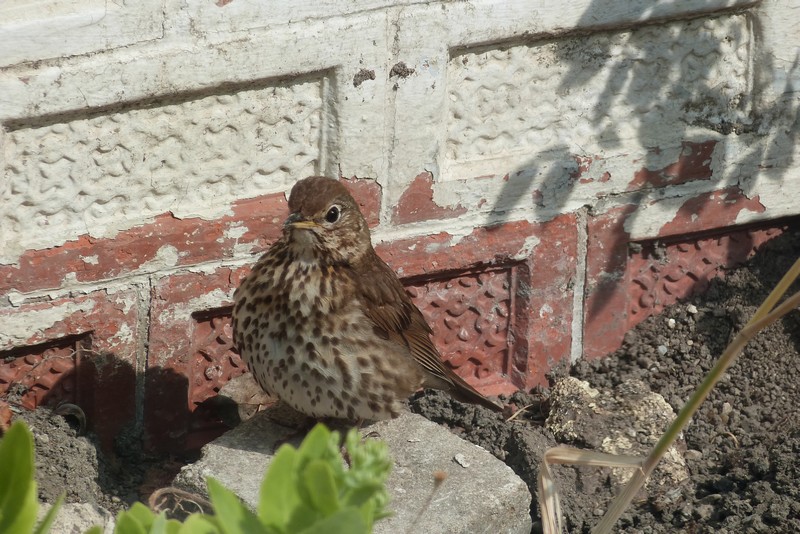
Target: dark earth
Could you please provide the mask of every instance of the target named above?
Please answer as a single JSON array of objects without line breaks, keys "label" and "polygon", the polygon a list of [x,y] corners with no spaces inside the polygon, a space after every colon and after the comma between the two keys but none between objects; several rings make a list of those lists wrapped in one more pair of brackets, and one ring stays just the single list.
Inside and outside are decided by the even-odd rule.
[{"label": "dark earth", "polygon": [[[795,311],[754,339],[720,382],[684,432],[680,447],[690,477],[677,484],[648,485],[617,525],[619,532],[756,533],[800,532],[800,357],[800,313]],[[633,378],[641,382],[644,388],[660,394],[676,411],[800,253],[800,231],[790,231],[770,241],[747,263],[711,283],[707,292],[665,309],[661,315],[646,320],[627,335],[621,349],[603,359],[579,362],[573,369],[552,371],[552,385],[568,375],[588,382],[593,388],[625,395]],[[93,502],[115,512],[137,499],[144,500],[157,488],[166,484],[188,458],[146,456],[133,438],[120,440],[114,458],[100,456],[91,437],[77,436],[75,422],[42,409],[22,415],[33,428],[37,450],[37,474],[41,499],[50,503],[66,488],[68,501]],[[543,426],[551,408],[549,389],[513,395],[507,402],[523,410],[510,422],[480,407],[463,405],[438,392],[421,392],[410,401],[411,408],[493,453],[508,464],[535,491],[541,453],[557,443],[553,434]],[[588,532],[599,519],[617,487],[611,487],[609,469],[556,467],[556,477],[569,532]],[[592,449],[601,437],[588,430],[565,444]],[[636,435],[629,419],[611,417],[595,429],[614,424]],[[531,508],[535,533],[541,530],[536,502]]]}]

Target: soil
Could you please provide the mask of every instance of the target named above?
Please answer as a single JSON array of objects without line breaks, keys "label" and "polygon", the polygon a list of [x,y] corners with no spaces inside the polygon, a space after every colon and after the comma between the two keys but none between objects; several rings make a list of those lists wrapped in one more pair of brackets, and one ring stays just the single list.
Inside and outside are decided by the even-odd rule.
[{"label": "soil", "polygon": [[26,422],[34,435],[36,475],[40,502],[53,503],[63,493],[67,502],[77,502],[93,504],[114,514],[129,507],[136,501],[146,502],[150,494],[158,488],[169,484],[180,468],[194,458],[177,459],[161,455],[149,455],[143,452],[137,436],[119,436],[113,454],[103,454],[95,435],[81,435],[79,420],[70,416],[65,417],[56,414],[48,407],[40,407],[33,411],[21,411],[18,416]]},{"label": "soil", "polygon": [[[683,482],[664,485],[650,484],[618,524],[618,532],[657,533],[800,532],[800,357],[800,313],[795,311],[752,341],[685,430],[680,449],[689,475]],[[621,349],[604,359],[581,362],[571,370],[553,371],[552,385],[569,375],[617,397],[642,396],[641,388],[661,394],[675,412],[800,253],[800,232],[790,232],[768,242],[747,264],[712,282],[706,293],[666,309],[629,332]],[[130,439],[111,461],[101,457],[91,437],[79,436],[65,419],[43,409],[22,416],[30,422],[36,439],[40,499],[51,502],[66,489],[68,501],[93,502],[113,511],[138,499],[144,499],[157,487],[166,485],[185,459],[146,456]],[[558,443],[544,420],[583,417],[572,413],[550,414],[551,408],[560,409],[547,390],[515,394],[505,401],[523,410],[508,422],[483,408],[459,403],[439,392],[427,391],[412,398],[410,408],[494,453],[526,481],[534,494],[542,451]],[[558,467],[555,473],[569,532],[589,532],[618,488],[606,469]],[[591,434],[615,425],[630,433],[631,421],[625,417],[611,417],[593,429],[566,439],[559,434],[560,442],[583,448],[595,447],[603,437]],[[538,508],[534,500],[531,510],[535,532],[540,531]]]},{"label": "soil", "polygon": [[[646,533],[675,532],[702,533],[800,533],[800,376],[800,313],[796,310],[752,340],[685,429],[681,448],[689,477],[682,482],[664,486],[650,485],[618,523],[616,532]],[[649,318],[627,334],[622,348],[605,358],[580,362],[568,373],[611,395],[640,382],[652,391],[661,394],[676,413],[733,338],[800,254],[800,231],[791,231],[768,242],[748,263],[713,281],[706,293],[665,309],[661,315]],[[579,419],[581,415],[552,413],[546,395],[515,394],[509,401],[517,406],[533,405],[511,423],[501,422],[485,409],[461,405],[442,394],[427,392],[412,400],[412,409],[445,425],[504,460],[535,492],[539,461],[544,450],[556,442],[553,434],[540,424],[546,416]],[[556,477],[569,532],[589,532],[604,511],[613,492],[608,470],[559,466]],[[614,429],[597,425],[593,431],[607,434],[585,434],[560,443],[589,449]],[[605,425],[628,425],[624,418],[608,418]],[[535,502],[531,511],[537,532],[538,511]],[[553,372],[552,384],[559,383],[564,373]],[[797,282],[788,293],[800,290]]]}]

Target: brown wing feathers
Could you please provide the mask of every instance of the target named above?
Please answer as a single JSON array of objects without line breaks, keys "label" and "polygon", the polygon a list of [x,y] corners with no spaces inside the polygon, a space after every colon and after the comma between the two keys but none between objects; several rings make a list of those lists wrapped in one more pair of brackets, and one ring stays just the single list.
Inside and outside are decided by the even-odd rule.
[{"label": "brown wing feathers", "polygon": [[363,302],[367,315],[380,329],[385,330],[389,339],[407,346],[415,360],[431,375],[448,386],[452,395],[460,400],[478,404],[497,411],[503,410],[500,406],[486,398],[441,362],[441,357],[430,337],[432,331],[419,310],[412,302],[394,273],[376,254],[372,268],[356,287],[362,288],[360,298]]}]

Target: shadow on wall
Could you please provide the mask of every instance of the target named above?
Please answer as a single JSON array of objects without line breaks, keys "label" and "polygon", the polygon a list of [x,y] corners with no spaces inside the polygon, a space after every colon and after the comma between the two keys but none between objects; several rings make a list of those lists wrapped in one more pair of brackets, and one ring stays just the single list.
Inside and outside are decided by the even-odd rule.
[{"label": "shadow on wall", "polygon": [[[85,419],[85,431],[96,436],[96,441],[106,455],[121,458],[146,451],[155,453],[192,451],[223,433],[227,427],[215,410],[190,410],[188,378],[172,369],[156,367],[148,369],[144,376],[147,392],[144,404],[144,427],[136,413],[137,382],[135,370],[129,362],[112,354],[95,352],[90,349],[87,336],[72,336],[54,342],[0,351],[0,357],[8,364],[0,368],[0,400],[16,408],[32,410],[40,406],[56,409],[68,403],[79,407]],[[80,416],[73,410],[66,410],[65,415],[79,426]]]},{"label": "shadow on wall", "polygon": [[[537,154],[510,170],[492,209],[501,219],[513,208],[531,202],[544,217],[586,206],[604,209],[604,200],[613,196],[615,204],[628,209],[615,221],[613,250],[626,251],[604,268],[606,272],[625,265],[629,235],[626,231],[643,213],[635,208],[676,198],[678,213],[710,223],[693,228],[673,228],[672,236],[714,227],[731,225],[733,221],[719,223],[711,204],[715,190],[759,206],[755,176],[780,183],[792,165],[800,118],[800,108],[791,79],[797,76],[800,57],[797,53],[781,93],[772,83],[776,67],[772,56],[763,52],[756,56],[754,41],[760,33],[758,14],[735,12],[621,30],[465,53],[461,63],[479,68],[491,61],[503,61],[515,66],[514,75],[531,76],[526,70],[539,72],[516,88],[493,91],[491,97],[505,100],[507,110],[519,105],[527,116],[522,127],[509,120],[494,133],[518,139]],[[582,25],[590,25],[599,11],[607,9],[607,0],[595,0],[582,16]],[[587,319],[602,316],[608,301],[599,297],[588,304]],[[645,16],[646,4],[634,3],[632,17]],[[639,147],[640,155],[629,154],[631,147]],[[629,172],[632,162],[641,170]],[[711,167],[720,158],[725,164]]]}]

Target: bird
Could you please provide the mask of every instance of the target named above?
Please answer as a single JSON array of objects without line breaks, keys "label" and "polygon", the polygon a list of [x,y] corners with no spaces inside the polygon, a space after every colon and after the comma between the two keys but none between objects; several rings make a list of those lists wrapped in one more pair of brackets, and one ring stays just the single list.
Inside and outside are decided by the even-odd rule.
[{"label": "bird", "polygon": [[288,213],[280,236],[259,259],[235,291],[233,297],[232,328],[235,345],[261,388],[308,417],[374,421],[398,417],[408,397],[423,387],[444,390],[456,399],[502,412],[502,406],[484,396],[444,364],[431,336],[432,330],[392,269],[375,253],[367,223],[351,193],[339,180],[322,176],[312,176],[297,181],[289,192]]}]

